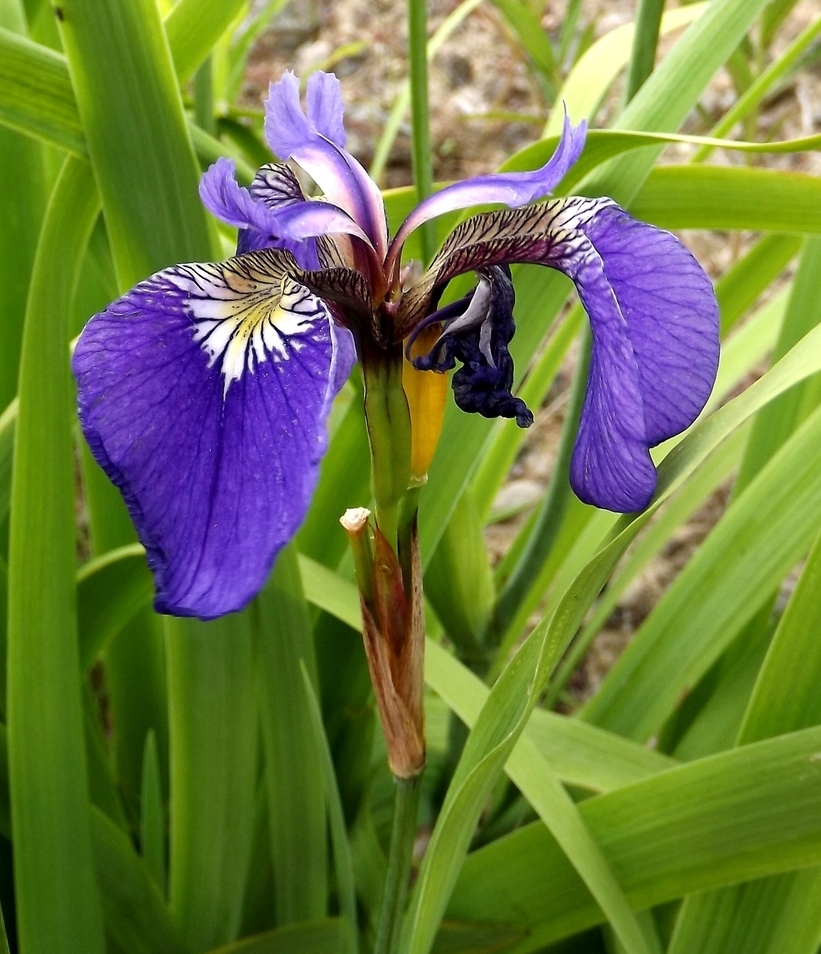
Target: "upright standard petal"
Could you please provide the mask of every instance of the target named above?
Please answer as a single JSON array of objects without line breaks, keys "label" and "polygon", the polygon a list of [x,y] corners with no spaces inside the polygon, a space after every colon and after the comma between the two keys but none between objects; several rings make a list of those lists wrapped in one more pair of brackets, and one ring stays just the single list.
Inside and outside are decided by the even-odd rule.
[{"label": "upright standard petal", "polygon": [[315,237],[328,234],[346,234],[354,236],[370,247],[370,240],[345,211],[329,203],[306,200],[287,166],[267,165],[258,171],[249,189],[240,186],[235,179],[233,161],[221,157],[203,174],[200,184],[200,195],[207,209],[223,221],[239,229],[237,254],[268,248],[282,248],[291,252],[303,268],[317,268]]},{"label": "upright standard petal", "polygon": [[574,127],[565,112],[563,131],[555,152],[544,166],[532,172],[486,174],[452,184],[424,200],[413,210],[400,227],[389,249],[389,265],[401,252],[401,248],[410,233],[423,223],[435,217],[449,212],[481,205],[500,204],[516,208],[548,195],[578,159],[584,147],[586,136],[586,120]]},{"label": "upright standard petal", "polygon": [[718,365],[718,309],[711,283],[693,256],[674,235],[635,220],[610,199],[556,199],[530,208],[476,216],[453,231],[421,282],[404,296],[398,322],[409,331],[419,323],[445,283],[460,272],[493,265],[532,262],[559,269],[573,279],[590,320],[593,339],[590,374],[570,475],[572,488],[583,501],[621,513],[643,509],[653,496],[657,476],[648,450],[687,427],[700,413],[712,389]]},{"label": "upright standard petal", "polygon": [[235,177],[235,166],[233,161],[222,156],[202,175],[199,189],[200,197],[207,210],[229,225],[242,229],[254,228],[264,233],[276,234],[278,230],[278,223],[271,204],[258,199],[247,189],[239,185]]},{"label": "upright standard petal", "polygon": [[344,109],[339,80],[335,75],[321,71],[316,71],[309,76],[306,86],[306,111],[308,120],[320,134],[339,147],[344,148],[347,139],[343,121]]},{"label": "upright standard petal", "polygon": [[208,619],[242,608],[263,585],[278,550],[292,537],[307,511],[327,441],[326,423],[332,400],[349,373],[354,353],[349,333],[334,327],[324,304],[288,276],[279,254],[268,250],[217,264],[175,266],[150,277],[91,320],[80,337],[72,363],[78,383],[80,422],[95,458],[122,492],[155,576],[157,611]]},{"label": "upright standard petal", "polygon": [[387,226],[381,192],[362,166],[340,143],[342,106],[337,87],[331,81],[329,74],[314,73],[309,80],[308,114],[303,113],[300,103],[298,80],[292,72],[286,72],[278,82],[271,84],[266,104],[265,134],[272,149],[281,160],[293,158],[315,181],[329,202],[346,211],[366,234],[381,260],[385,256],[387,245]]}]

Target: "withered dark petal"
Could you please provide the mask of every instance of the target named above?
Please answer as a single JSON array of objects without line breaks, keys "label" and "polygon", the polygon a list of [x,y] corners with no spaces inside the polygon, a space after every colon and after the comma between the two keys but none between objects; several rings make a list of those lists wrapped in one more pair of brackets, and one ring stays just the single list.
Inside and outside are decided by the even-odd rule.
[{"label": "withered dark petal", "polygon": [[[520,427],[529,427],[533,422],[533,415],[522,399],[513,396],[514,365],[509,350],[509,344],[515,332],[513,313],[515,295],[509,269],[505,266],[492,266],[478,271],[479,283],[473,295],[459,301],[461,312],[450,314],[443,331],[428,355],[415,358],[413,363],[419,370],[448,371],[459,361],[463,366],[453,375],[452,384],[456,403],[463,411],[477,413],[489,418],[501,417],[514,418]],[[448,311],[447,307],[438,313],[442,318]]]}]

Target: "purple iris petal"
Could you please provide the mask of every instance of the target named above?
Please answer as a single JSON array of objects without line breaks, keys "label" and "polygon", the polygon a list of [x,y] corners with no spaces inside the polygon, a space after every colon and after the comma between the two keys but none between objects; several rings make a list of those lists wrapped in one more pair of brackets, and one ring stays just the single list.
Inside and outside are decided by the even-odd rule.
[{"label": "purple iris petal", "polygon": [[532,172],[487,174],[452,184],[426,199],[415,208],[401,226],[391,245],[391,255],[397,255],[409,234],[421,224],[437,216],[453,211],[488,204],[502,204],[515,208],[529,203],[550,193],[581,155],[586,137],[586,120],[574,127],[565,113],[562,135],[554,153],[544,166]]},{"label": "purple iris petal", "polygon": [[299,240],[293,240],[280,238],[253,228],[239,229],[237,239],[237,255],[269,248],[277,248],[289,251],[302,268],[311,269],[318,267],[318,259],[315,239]]},{"label": "purple iris petal", "polygon": [[609,202],[577,226],[589,240],[563,268],[574,280],[591,322],[593,341],[588,387],[571,465],[571,485],[581,500],[620,513],[646,508],[655,490],[656,474],[648,450],[690,426],[705,405],[714,383],[718,362],[718,309],[711,283],[691,253],[673,235],[633,219],[614,203]]},{"label": "purple iris petal", "polygon": [[341,233],[355,236],[372,248],[369,238],[345,211],[327,202],[306,200],[300,203],[295,203],[282,208],[275,216],[284,235],[297,240],[327,234]]},{"label": "purple iris petal", "polygon": [[270,208],[275,211],[286,205],[296,202],[304,201],[306,197],[293,171],[286,163],[268,163],[258,169],[249,188],[249,192],[253,198],[262,202]]},{"label": "purple iris petal", "polygon": [[340,83],[335,75],[321,71],[316,71],[309,76],[306,86],[306,110],[308,121],[314,125],[318,132],[339,147],[344,148],[347,138],[343,123],[344,105],[342,100]]},{"label": "purple iris petal", "polygon": [[[305,199],[295,181],[296,193],[291,189],[285,191],[289,183],[283,182],[280,188],[274,191],[268,174],[272,167],[264,167],[258,172],[250,189],[243,188],[236,182],[233,161],[226,158],[219,158],[202,176],[199,189],[202,202],[212,214],[228,224],[238,228],[237,254],[273,247],[283,248],[291,252],[301,267],[309,269],[317,267],[316,241],[284,237],[274,210]],[[275,179],[273,185],[281,185]]]},{"label": "purple iris petal", "polygon": [[327,441],[326,422],[332,400],[349,373],[354,354],[349,332],[333,327],[325,305],[275,268],[265,273],[251,255],[220,264],[175,266],[148,278],[89,322],[78,342],[72,365],[79,384],[79,418],[94,456],[124,496],[155,577],[157,611],[211,618],[242,608],[263,585],[277,552],[293,535],[308,508]]},{"label": "purple iris petal", "polygon": [[306,241],[320,235],[341,233],[353,235],[370,245],[368,238],[346,212],[329,203],[306,200],[301,194],[295,195],[290,185],[298,187],[297,182],[290,183],[276,166],[265,166],[258,172],[249,190],[240,186],[234,177],[234,161],[221,157],[203,174],[200,184],[200,195],[206,208],[223,221],[241,230],[238,240],[238,254],[270,247],[284,248],[292,252],[300,266],[309,269],[316,267],[316,253],[314,244]]},{"label": "purple iris petal", "polygon": [[622,513],[645,508],[654,493],[657,476],[648,450],[687,427],[699,414],[712,390],[718,363],[718,308],[711,282],[692,255],[675,236],[633,219],[610,199],[571,198],[554,200],[526,208],[486,213],[464,221],[450,234],[425,276],[403,295],[397,322],[406,335],[424,320],[447,281],[463,272],[522,262],[536,263],[559,269],[573,279],[590,320],[593,338],[590,375],[570,475],[574,490],[583,501]]},{"label": "purple iris petal", "polygon": [[298,80],[292,72],[286,72],[280,81],[271,84],[266,104],[265,134],[272,149],[281,160],[293,158],[316,182],[329,202],[338,206],[350,215],[366,234],[381,260],[385,255],[387,243],[387,226],[381,192],[359,162],[338,143],[342,121],[342,104],[337,87],[332,84],[328,74],[315,73],[309,78],[308,115],[304,114],[300,106]]},{"label": "purple iris petal", "polygon": [[199,191],[202,202],[213,215],[232,226],[243,229],[253,228],[264,233],[278,233],[278,226],[276,217],[267,204],[254,198],[247,189],[239,185],[235,177],[235,165],[233,161],[222,156],[201,176]]}]

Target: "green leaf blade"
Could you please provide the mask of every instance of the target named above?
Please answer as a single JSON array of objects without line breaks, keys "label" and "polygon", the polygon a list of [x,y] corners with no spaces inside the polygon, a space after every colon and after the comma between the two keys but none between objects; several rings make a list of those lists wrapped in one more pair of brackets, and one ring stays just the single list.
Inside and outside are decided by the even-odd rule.
[{"label": "green leaf blade", "polygon": [[[13,480],[9,570],[8,726],[19,936],[26,951],[101,954],[104,949],[99,899],[92,869],[75,613],[74,562],[74,483],[70,434],[71,402],[67,348],[68,310],[88,238],[99,208],[90,167],[81,160],[68,160],[56,185],[39,244],[28,305],[21,366],[20,401]],[[48,706],[31,706],[32,698],[48,699]]]}]

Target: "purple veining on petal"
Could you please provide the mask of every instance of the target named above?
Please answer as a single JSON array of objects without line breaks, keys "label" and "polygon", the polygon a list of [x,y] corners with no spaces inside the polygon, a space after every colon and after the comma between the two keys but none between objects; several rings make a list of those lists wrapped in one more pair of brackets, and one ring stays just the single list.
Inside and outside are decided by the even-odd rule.
[{"label": "purple veining on petal", "polygon": [[475,177],[450,185],[421,202],[410,214],[401,226],[391,244],[389,258],[394,258],[401,253],[401,248],[410,233],[424,222],[442,214],[479,205],[500,204],[515,208],[545,196],[552,191],[579,157],[584,147],[586,135],[586,120],[574,127],[565,112],[563,131],[555,152],[544,166],[532,172],[487,174]]},{"label": "purple veining on petal", "polygon": [[[220,265],[176,266],[147,279],[90,321],[78,342],[72,365],[78,380],[80,421],[94,456],[121,491],[145,548],[157,587],[157,611],[210,618],[240,609],[263,585],[279,549],[293,536],[309,505],[327,443],[326,422],[332,400],[348,373],[352,358],[349,333],[333,328],[323,303],[291,284],[285,313],[264,305],[258,274],[253,275],[257,297],[249,310],[241,258]],[[278,274],[271,279],[271,296],[284,280]],[[236,325],[235,334],[226,334],[222,322]]]},{"label": "purple veining on petal", "polygon": [[563,268],[574,280],[591,322],[593,341],[589,382],[571,467],[571,483],[579,498],[607,509],[628,513],[646,507],[655,491],[656,475],[648,450],[689,426],[702,410],[712,389],[718,367],[718,308],[711,282],[693,256],[674,235],[633,219],[616,204],[605,200],[604,206],[578,225],[590,244],[578,253],[579,264]]},{"label": "purple veining on petal", "polygon": [[248,191],[254,200],[260,201],[275,212],[284,206],[296,202],[305,201],[306,197],[294,173],[286,163],[269,163],[259,168],[254,176]]},{"label": "purple veining on petal", "polygon": [[381,192],[357,160],[316,126],[317,118],[327,132],[334,132],[328,105],[330,94],[325,86],[326,80],[314,80],[314,93],[307,117],[302,111],[299,98],[299,83],[293,72],[286,72],[279,81],[270,85],[266,108],[265,133],[272,150],[281,160],[293,158],[315,181],[329,202],[346,211],[367,235],[381,260],[385,255],[387,244],[387,226]]}]

